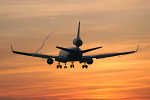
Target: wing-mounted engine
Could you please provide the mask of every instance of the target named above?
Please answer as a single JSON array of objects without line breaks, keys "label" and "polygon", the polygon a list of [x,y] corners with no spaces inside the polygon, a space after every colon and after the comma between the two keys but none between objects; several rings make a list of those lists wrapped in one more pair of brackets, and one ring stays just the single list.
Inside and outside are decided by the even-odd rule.
[{"label": "wing-mounted engine", "polygon": [[53,64],[53,59],[52,58],[48,58],[47,61],[47,62],[49,65]]},{"label": "wing-mounted engine", "polygon": [[93,59],[90,57],[82,57],[84,58],[80,58],[82,59],[78,62],[82,63],[86,62],[88,64],[92,64],[93,63]]}]

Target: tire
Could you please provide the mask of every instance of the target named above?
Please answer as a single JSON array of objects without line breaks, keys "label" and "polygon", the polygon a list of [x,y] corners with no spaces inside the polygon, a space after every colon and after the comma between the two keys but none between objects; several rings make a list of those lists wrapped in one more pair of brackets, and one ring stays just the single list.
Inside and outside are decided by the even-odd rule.
[{"label": "tire", "polygon": [[62,65],[58,66],[62,69]]},{"label": "tire", "polygon": [[67,69],[67,66],[65,66],[63,67]]},{"label": "tire", "polygon": [[74,68],[74,65],[72,65],[72,68]]},{"label": "tire", "polygon": [[88,68],[87,64],[86,67],[85,65],[86,69]]},{"label": "tire", "polygon": [[59,67],[59,65],[57,65],[57,70]]},{"label": "tire", "polygon": [[85,66],[83,64],[82,66],[83,70]]}]

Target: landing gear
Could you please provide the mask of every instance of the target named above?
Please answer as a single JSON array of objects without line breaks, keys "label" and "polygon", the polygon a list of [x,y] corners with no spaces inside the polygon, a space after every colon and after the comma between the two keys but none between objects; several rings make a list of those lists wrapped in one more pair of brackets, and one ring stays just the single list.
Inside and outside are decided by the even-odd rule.
[{"label": "landing gear", "polygon": [[71,66],[70,64],[70,68],[74,68],[74,67],[73,63]]},{"label": "landing gear", "polygon": [[73,63],[75,62],[71,62],[72,64],[71,63],[70,68],[74,68],[74,64]]},{"label": "landing gear", "polygon": [[[58,70],[59,68],[62,69],[62,64],[61,66],[59,61],[58,64],[56,67]],[[83,66],[82,64],[82,68],[84,69],[85,67],[87,70],[88,66],[88,64],[87,66],[85,61]],[[71,63],[70,68],[74,68],[74,64],[73,63],[75,62],[71,62],[72,64]],[[64,68],[65,69],[67,69],[66,62]]]},{"label": "landing gear", "polygon": [[66,68],[67,70],[66,62],[64,68]]},{"label": "landing gear", "polygon": [[61,70],[62,66],[63,65],[57,65],[57,69],[60,68]]},{"label": "landing gear", "polygon": [[59,61],[57,67],[56,65],[57,69],[60,68],[61,70],[62,66],[62,64],[61,66]]},{"label": "landing gear", "polygon": [[84,68],[88,68],[88,65],[82,65],[83,70]]},{"label": "landing gear", "polygon": [[65,66],[63,67],[67,69],[67,66]]},{"label": "landing gear", "polygon": [[87,70],[88,66],[88,64],[87,66],[85,62],[84,65],[82,65],[83,70],[85,67]]}]

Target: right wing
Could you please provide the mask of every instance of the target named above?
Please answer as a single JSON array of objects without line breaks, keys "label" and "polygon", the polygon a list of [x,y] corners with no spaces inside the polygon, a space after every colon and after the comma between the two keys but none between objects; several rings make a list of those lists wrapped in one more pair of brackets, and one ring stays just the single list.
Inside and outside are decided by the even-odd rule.
[{"label": "right wing", "polygon": [[139,46],[138,45],[137,50],[133,51],[126,52],[118,53],[114,53],[102,54],[96,55],[88,56],[86,57],[96,58],[97,59],[110,57],[122,55],[125,55],[134,53],[138,51]]},{"label": "right wing", "polygon": [[22,52],[16,51],[13,50],[12,45],[11,48],[13,53],[23,55],[35,57],[46,58],[58,58],[59,56],[46,55],[42,54],[29,53]]}]

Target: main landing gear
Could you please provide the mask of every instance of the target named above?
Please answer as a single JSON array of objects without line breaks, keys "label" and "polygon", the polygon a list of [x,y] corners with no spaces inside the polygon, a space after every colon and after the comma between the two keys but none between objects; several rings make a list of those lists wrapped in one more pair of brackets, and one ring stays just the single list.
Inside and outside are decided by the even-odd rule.
[{"label": "main landing gear", "polygon": [[[62,64],[61,66],[59,61],[57,67],[56,65],[57,69],[59,68],[62,69]],[[64,68],[67,69],[66,62]]]},{"label": "main landing gear", "polygon": [[[84,69],[85,67],[87,70],[88,66],[88,64],[87,66],[85,61],[83,66],[82,64],[82,68]],[[56,65],[57,69],[59,68],[62,69],[62,64],[61,66],[59,61],[57,67]],[[70,68],[74,68],[74,65],[72,61],[72,65],[71,63]],[[64,68],[65,69],[67,69],[66,62]]]},{"label": "main landing gear", "polygon": [[72,64],[71,63],[70,68],[74,68],[74,66],[73,62],[71,62]]},{"label": "main landing gear", "polygon": [[88,66],[88,64],[87,66],[85,61],[83,66],[82,64],[82,68],[84,69],[85,67],[87,70]]},{"label": "main landing gear", "polygon": [[70,68],[74,68],[74,67],[73,63],[71,66],[70,64]]},{"label": "main landing gear", "polygon": [[61,70],[62,66],[61,64],[60,66],[60,62],[58,62],[57,69],[60,68]]}]

